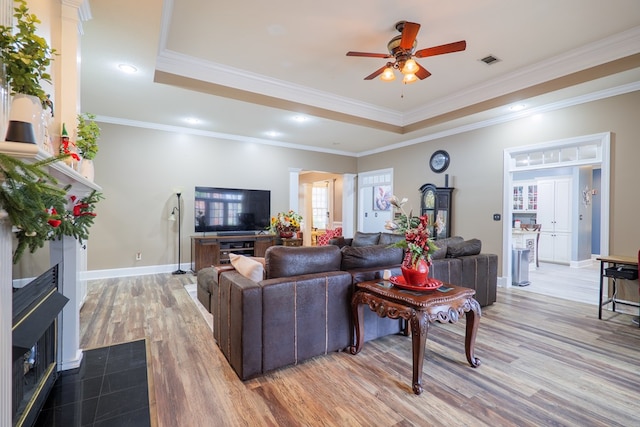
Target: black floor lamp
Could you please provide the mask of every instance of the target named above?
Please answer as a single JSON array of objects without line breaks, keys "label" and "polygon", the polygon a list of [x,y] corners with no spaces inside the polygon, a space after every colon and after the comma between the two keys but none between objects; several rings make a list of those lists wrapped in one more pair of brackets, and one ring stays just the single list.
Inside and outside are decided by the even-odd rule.
[{"label": "black floor lamp", "polygon": [[181,269],[181,193],[177,191],[177,207],[174,207],[170,215],[169,220],[174,221],[176,220],[175,215],[176,210],[178,214],[178,260],[177,264],[179,268],[171,274],[175,275],[180,274],[184,274],[187,272]]}]

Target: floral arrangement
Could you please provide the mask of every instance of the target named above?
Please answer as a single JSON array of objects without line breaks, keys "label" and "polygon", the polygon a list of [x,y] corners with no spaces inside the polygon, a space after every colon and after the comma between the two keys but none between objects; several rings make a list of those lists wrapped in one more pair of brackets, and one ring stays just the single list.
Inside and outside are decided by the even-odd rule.
[{"label": "floral arrangement", "polygon": [[424,260],[431,265],[431,254],[437,250],[438,248],[430,237],[428,218],[426,215],[418,217],[413,216],[411,212],[407,215],[403,206],[407,202],[407,198],[399,199],[395,196],[391,196],[390,203],[402,212],[395,220],[386,221],[385,228],[396,233],[405,235],[405,240],[401,240],[391,246],[400,247],[407,249],[403,261],[403,265],[408,268],[415,268],[420,260]]},{"label": "floral arrangement", "polygon": [[303,217],[291,209],[287,212],[280,212],[275,216],[271,218],[270,225],[268,228],[272,233],[288,232],[299,231]]}]

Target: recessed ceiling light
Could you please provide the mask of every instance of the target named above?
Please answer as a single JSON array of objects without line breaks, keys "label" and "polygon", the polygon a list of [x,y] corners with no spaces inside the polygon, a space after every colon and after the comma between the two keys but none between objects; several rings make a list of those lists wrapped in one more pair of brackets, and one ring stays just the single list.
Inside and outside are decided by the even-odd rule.
[{"label": "recessed ceiling light", "polygon": [[137,72],[137,68],[135,66],[128,64],[119,64],[118,67],[120,70],[126,73],[130,73],[129,74]]},{"label": "recessed ceiling light", "polygon": [[514,112],[523,110],[527,106],[524,104],[513,104],[515,105],[511,105],[509,108],[510,111],[514,111]]},{"label": "recessed ceiling light", "polygon": [[186,122],[194,125],[200,123],[200,120],[196,118],[192,117],[188,117],[190,118],[186,118],[185,121]]},{"label": "recessed ceiling light", "polygon": [[300,122],[304,122],[308,120],[307,116],[297,115],[293,117],[293,120],[302,123]]},{"label": "recessed ceiling light", "polygon": [[280,135],[280,133],[276,131],[268,131],[264,133],[269,137],[273,137],[272,138],[276,137]]}]

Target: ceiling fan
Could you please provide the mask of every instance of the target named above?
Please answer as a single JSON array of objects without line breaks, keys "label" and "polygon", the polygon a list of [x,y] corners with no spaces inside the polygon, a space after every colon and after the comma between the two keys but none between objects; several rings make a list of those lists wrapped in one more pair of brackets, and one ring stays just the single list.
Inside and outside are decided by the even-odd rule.
[{"label": "ceiling fan", "polygon": [[387,81],[391,81],[395,79],[394,69],[399,70],[403,75],[403,83],[410,83],[427,78],[432,74],[429,71],[415,61],[412,57],[421,58],[462,51],[466,50],[466,41],[462,40],[457,42],[436,46],[415,51],[417,44],[417,35],[420,28],[420,24],[405,21],[401,21],[395,24],[395,28],[402,34],[391,39],[387,45],[389,54],[360,52],[349,51],[346,55],[351,56],[383,58],[393,58],[395,61],[390,61],[380,68],[371,74],[365,77],[364,80],[371,80],[380,75],[382,80]]}]

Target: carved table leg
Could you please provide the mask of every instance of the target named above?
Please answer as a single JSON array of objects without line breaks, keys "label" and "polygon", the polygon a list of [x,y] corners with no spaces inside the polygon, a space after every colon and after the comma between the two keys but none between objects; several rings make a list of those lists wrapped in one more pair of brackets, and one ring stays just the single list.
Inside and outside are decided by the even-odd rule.
[{"label": "carved table leg", "polygon": [[418,311],[413,313],[410,319],[411,332],[412,336],[413,368],[413,392],[418,395],[422,393],[423,389],[421,384],[423,363],[425,348],[429,325],[427,313]]},{"label": "carved table leg", "polygon": [[471,302],[471,310],[465,313],[466,321],[465,348],[466,356],[468,361],[473,368],[477,367],[481,364],[480,360],[474,356],[474,348],[477,330],[478,328],[481,314],[480,307],[477,301],[474,298]]},{"label": "carved table leg", "polygon": [[349,350],[351,354],[355,355],[355,354],[359,353],[362,348],[364,341],[364,329],[363,312],[364,308],[361,302],[360,293],[356,293],[353,298],[351,303],[352,307],[353,318],[355,333],[355,345],[352,345]]}]

